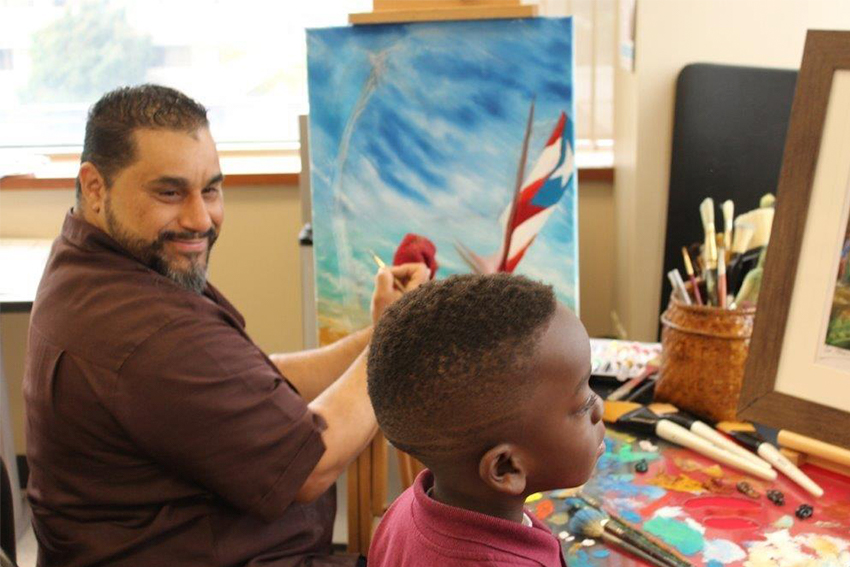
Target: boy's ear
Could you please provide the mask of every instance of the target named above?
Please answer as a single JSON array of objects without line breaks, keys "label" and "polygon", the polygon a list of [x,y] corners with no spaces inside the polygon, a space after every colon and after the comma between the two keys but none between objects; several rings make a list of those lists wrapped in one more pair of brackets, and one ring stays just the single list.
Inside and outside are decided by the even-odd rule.
[{"label": "boy's ear", "polygon": [[515,445],[507,443],[503,443],[492,448],[486,452],[479,462],[479,473],[480,477],[488,487],[498,492],[513,496],[521,496],[525,490],[527,481],[527,464]]}]

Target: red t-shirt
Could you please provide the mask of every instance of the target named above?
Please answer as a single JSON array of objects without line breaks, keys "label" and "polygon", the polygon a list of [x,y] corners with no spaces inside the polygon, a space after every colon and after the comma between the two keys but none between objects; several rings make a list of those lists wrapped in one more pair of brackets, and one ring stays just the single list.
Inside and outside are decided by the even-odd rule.
[{"label": "red t-shirt", "polygon": [[535,516],[531,515],[532,527],[522,524],[443,504],[429,497],[426,492],[433,486],[433,474],[426,469],[416,479],[413,485],[398,498],[385,514],[374,535],[368,557],[368,567],[430,567],[448,565],[461,567],[484,566],[527,566],[566,567],[559,540]]}]

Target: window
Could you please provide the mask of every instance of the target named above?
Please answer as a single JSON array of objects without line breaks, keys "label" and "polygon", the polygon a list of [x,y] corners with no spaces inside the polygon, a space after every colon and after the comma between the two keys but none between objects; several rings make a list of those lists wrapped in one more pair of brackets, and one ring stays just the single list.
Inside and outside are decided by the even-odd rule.
[{"label": "window", "polygon": [[[216,141],[227,147],[292,146],[298,141],[297,115],[307,113],[305,28],[347,24],[347,13],[371,10],[371,0],[313,0],[309,2],[269,2],[263,0],[0,0],[0,71],[0,148],[25,147],[80,148],[88,108],[102,93],[120,85],[154,82],[177,87],[208,107]],[[576,46],[577,123],[581,149],[610,146],[612,123],[615,0],[540,0],[541,14],[553,16],[575,14]],[[74,30],[87,29],[85,37]]]},{"label": "window", "polygon": [[0,49],[0,71],[5,71],[13,69],[13,53],[11,49]]}]

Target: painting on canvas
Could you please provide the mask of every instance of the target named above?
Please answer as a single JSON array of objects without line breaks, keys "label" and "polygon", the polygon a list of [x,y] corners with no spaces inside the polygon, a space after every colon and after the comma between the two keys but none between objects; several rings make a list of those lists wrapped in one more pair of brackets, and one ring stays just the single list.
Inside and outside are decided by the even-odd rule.
[{"label": "painting on canvas", "polygon": [[531,19],[425,23],[317,29],[308,31],[309,136],[315,261],[320,343],[326,344],[368,324],[375,266],[371,251],[390,264],[400,243],[411,233],[424,238],[436,247],[437,279],[459,273],[508,271],[552,284],[560,301],[577,311],[578,307],[577,178],[575,163],[573,24],[571,18]]}]

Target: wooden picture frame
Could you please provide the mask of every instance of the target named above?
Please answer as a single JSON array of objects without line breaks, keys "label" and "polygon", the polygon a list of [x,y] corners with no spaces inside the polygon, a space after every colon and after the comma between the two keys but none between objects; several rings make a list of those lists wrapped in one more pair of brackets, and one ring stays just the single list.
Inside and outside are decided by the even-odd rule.
[{"label": "wooden picture frame", "polygon": [[751,344],[738,409],[739,417],[781,429],[787,429],[831,443],[850,448],[850,348],[846,352],[847,361],[824,362],[825,333],[832,320],[838,291],[837,278],[850,206],[850,32],[810,31],[807,36],[791,114],[777,193],[776,209]]}]

